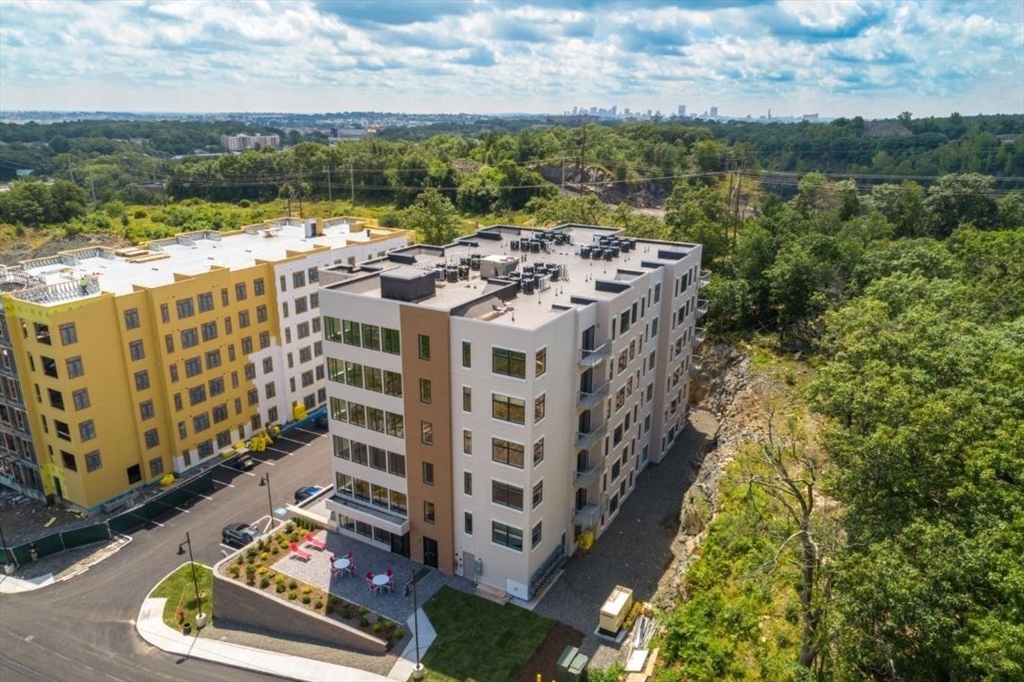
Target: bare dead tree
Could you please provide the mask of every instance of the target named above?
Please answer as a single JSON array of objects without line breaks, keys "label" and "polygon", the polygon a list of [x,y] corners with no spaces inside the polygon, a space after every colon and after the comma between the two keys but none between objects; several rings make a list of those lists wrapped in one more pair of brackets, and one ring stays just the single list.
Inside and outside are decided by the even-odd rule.
[{"label": "bare dead tree", "polygon": [[[800,577],[797,588],[801,609],[802,626],[798,664],[809,671],[815,668],[820,672],[823,661],[822,653],[827,644],[826,612],[831,599],[832,575],[828,569],[832,543],[837,537],[835,524],[825,511],[819,488],[822,471],[822,461],[798,439],[795,420],[790,421],[788,437],[780,438],[775,429],[775,407],[769,409],[767,438],[759,444],[755,461],[760,465],[757,471],[750,471],[746,477],[748,488],[747,499],[755,504],[754,488],[761,489],[784,510],[788,536],[780,542],[773,557],[763,568],[768,572],[774,572],[783,561],[799,569]],[[828,551],[822,548],[822,536],[827,539]]]}]

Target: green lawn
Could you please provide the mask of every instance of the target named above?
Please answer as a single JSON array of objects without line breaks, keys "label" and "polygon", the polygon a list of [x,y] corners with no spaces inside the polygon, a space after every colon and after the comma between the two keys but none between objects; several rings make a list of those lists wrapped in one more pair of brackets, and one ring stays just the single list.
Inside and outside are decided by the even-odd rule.
[{"label": "green lawn", "polygon": [[438,636],[422,660],[425,670],[424,680],[435,682],[512,682],[554,625],[555,621],[510,604],[501,606],[474,596],[465,594],[444,586],[423,608]]},{"label": "green lawn", "polygon": [[[176,612],[179,606],[185,611],[185,622],[194,623],[198,608],[191,568],[190,564],[185,564],[161,582],[152,593],[153,598],[167,598],[163,614],[163,620],[169,627],[180,629],[176,616]],[[208,616],[207,622],[212,622],[212,570],[206,566],[195,564],[196,575],[202,596],[203,610]]]}]

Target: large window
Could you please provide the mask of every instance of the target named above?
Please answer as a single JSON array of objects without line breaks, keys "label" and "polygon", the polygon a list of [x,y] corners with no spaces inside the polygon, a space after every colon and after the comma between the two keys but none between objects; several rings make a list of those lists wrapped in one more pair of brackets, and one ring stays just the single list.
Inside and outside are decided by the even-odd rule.
[{"label": "large window", "polygon": [[496,481],[492,481],[492,502],[499,505],[522,511],[523,507],[523,489],[503,482]]},{"label": "large window", "polygon": [[367,324],[362,324],[362,339],[363,347],[371,350],[380,351],[380,329],[378,326]]},{"label": "large window", "polygon": [[430,355],[431,351],[430,346],[430,336],[420,334],[418,337],[418,344],[419,358],[423,360],[430,360]]},{"label": "large window", "polygon": [[494,393],[492,396],[492,416],[496,419],[518,424],[525,424],[525,401],[521,399]]},{"label": "large window", "polygon": [[342,323],[340,319],[331,317],[324,317],[324,338],[329,341],[338,342],[342,342]]},{"label": "large window", "polygon": [[361,345],[360,340],[360,327],[359,323],[348,320],[342,320],[342,338],[344,343],[348,345],[358,346]]},{"label": "large window", "polygon": [[182,348],[185,349],[193,347],[199,344],[197,331],[194,327],[180,331],[180,335]]},{"label": "large window", "polygon": [[532,507],[535,508],[542,503],[543,499],[543,481],[539,481],[533,488],[532,497]]},{"label": "large window", "polygon": [[63,347],[77,342],[77,331],[74,323],[65,323],[60,325],[59,326],[59,331]]},{"label": "large window", "polygon": [[137,308],[132,308],[124,311],[125,327],[129,330],[138,328],[140,325],[139,313]]},{"label": "large window", "polygon": [[517,551],[522,551],[523,545],[523,537],[522,530],[496,521],[492,521],[492,541],[496,544],[504,546]]},{"label": "large window", "polygon": [[524,352],[510,350],[498,347],[492,348],[492,372],[518,378],[525,378],[526,356]]},{"label": "large window", "polygon": [[344,368],[344,361],[335,358],[327,357],[327,377],[329,380],[341,383],[345,383]]},{"label": "large window", "polygon": [[385,352],[398,355],[400,354],[400,332],[397,330],[386,328],[381,328],[382,344],[382,350]]},{"label": "large window", "polygon": [[420,402],[427,404],[432,403],[432,383],[430,379],[420,378],[419,381],[419,392]]},{"label": "large window", "polygon": [[432,423],[428,421],[422,420],[421,423],[421,443],[429,445],[433,445],[433,430]]},{"label": "large window", "polygon": [[546,409],[546,395],[543,394],[535,398],[534,423],[541,421],[544,418]]},{"label": "large window", "polygon": [[210,341],[215,340],[218,336],[217,321],[211,321],[201,324],[201,334],[204,341]]},{"label": "large window", "polygon": [[391,396],[402,397],[402,374],[385,370],[383,371],[384,387],[384,393]]},{"label": "large window", "polygon": [[200,294],[197,296],[199,312],[207,312],[214,309],[214,298],[212,293],[206,292]]},{"label": "large window", "polygon": [[524,468],[524,445],[498,438],[492,438],[492,460],[518,468]]},{"label": "large window", "polygon": [[539,377],[546,373],[546,348],[537,351],[535,357],[535,376]]},{"label": "large window", "polygon": [[535,549],[541,544],[542,538],[542,522],[538,521],[536,525],[533,527],[531,535],[531,549]]},{"label": "large window", "polygon": [[183,299],[176,302],[176,306],[178,319],[182,319],[190,317],[194,314],[193,302],[191,298]]},{"label": "large window", "polygon": [[471,343],[468,341],[462,341],[462,366],[465,368],[471,368]]}]

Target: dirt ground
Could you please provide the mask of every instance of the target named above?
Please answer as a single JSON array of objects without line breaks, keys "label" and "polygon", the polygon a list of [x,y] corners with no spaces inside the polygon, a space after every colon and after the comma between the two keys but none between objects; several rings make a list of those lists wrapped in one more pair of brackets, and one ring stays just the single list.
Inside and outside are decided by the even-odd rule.
[{"label": "dirt ground", "polygon": [[542,675],[541,679],[547,682],[556,679],[556,665],[558,658],[567,646],[571,645],[577,647],[581,645],[584,635],[568,625],[557,622],[531,658],[523,667],[516,682],[536,682],[538,674]]}]

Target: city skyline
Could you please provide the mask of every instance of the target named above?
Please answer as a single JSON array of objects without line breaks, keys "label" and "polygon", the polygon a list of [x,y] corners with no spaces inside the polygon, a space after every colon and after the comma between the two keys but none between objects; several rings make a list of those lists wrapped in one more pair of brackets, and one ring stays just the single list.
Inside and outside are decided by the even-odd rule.
[{"label": "city skyline", "polygon": [[612,106],[672,115],[682,103],[692,115],[717,107],[723,117],[797,117],[806,114],[892,118],[904,110],[923,115],[1019,113],[1024,110],[1024,7],[1021,3],[729,2],[602,2],[564,0],[517,4],[486,2],[364,2],[142,3],[24,2],[6,1],[0,35],[0,78],[4,83],[3,110],[178,112],[271,111],[310,113],[337,111],[399,111],[408,113],[559,114],[578,106]]}]

